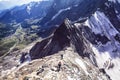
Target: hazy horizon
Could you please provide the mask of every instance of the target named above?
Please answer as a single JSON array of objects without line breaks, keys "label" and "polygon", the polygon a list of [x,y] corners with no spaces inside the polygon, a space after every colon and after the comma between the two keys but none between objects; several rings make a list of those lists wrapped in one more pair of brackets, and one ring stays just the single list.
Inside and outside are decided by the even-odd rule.
[{"label": "hazy horizon", "polygon": [[7,9],[9,9],[15,6],[24,5],[22,4],[27,4],[34,1],[36,2],[39,1],[44,1],[42,0],[0,0],[0,11]]}]

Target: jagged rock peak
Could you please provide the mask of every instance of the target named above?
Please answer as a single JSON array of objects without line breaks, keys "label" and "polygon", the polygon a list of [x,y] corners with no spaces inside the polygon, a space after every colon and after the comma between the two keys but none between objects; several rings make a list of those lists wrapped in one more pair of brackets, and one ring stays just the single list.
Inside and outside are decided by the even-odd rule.
[{"label": "jagged rock peak", "polygon": [[60,51],[66,50],[65,49],[66,47],[70,47],[82,57],[88,57],[88,59],[90,55],[93,55],[93,52],[89,49],[91,49],[89,46],[89,41],[86,41],[88,40],[84,37],[83,32],[83,28],[85,27],[81,24],[82,25],[75,25],[72,23],[71,22],[69,19],[65,19],[63,23],[59,26],[53,34],[53,36],[46,39],[40,42],[39,42],[31,49],[30,54],[31,58],[34,59],[40,58],[54,54],[59,52]]},{"label": "jagged rock peak", "polygon": [[66,47],[64,46],[69,46],[70,42],[70,40],[68,36],[69,34],[68,30],[65,24],[66,23],[62,23],[58,29],[56,29],[56,30],[53,34],[53,36],[46,39],[42,41],[37,43],[31,50],[30,53],[30,55],[32,59],[41,58],[46,56],[51,55],[56,53],[64,48]]}]

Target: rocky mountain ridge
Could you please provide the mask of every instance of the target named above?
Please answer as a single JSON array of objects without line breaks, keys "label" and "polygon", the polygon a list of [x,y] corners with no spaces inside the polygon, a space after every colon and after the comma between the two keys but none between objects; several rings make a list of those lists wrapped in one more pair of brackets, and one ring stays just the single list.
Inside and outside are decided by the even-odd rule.
[{"label": "rocky mountain ridge", "polygon": [[[62,22],[60,26],[56,28],[50,36],[46,38],[41,41],[38,41],[34,44],[29,48],[29,49],[21,51],[18,52],[22,54],[17,54],[16,57],[18,57],[15,61],[21,62],[21,64],[15,64],[11,70],[7,69],[5,70],[1,68],[1,73],[2,79],[7,79],[11,80],[16,79],[28,79],[36,80],[34,79],[53,80],[58,80],[58,78],[61,80],[90,80],[88,79],[95,80],[118,80],[120,79],[119,75],[120,75],[120,36],[119,38],[120,32],[120,27],[119,29],[120,22],[119,13],[120,15],[119,9],[120,9],[118,0],[108,0],[102,1],[104,2],[99,5],[98,4],[95,8],[90,2],[84,6],[88,7],[89,3],[92,7],[94,7],[94,10],[90,11],[90,12],[89,16],[85,17],[85,15],[82,19],[82,16],[78,14],[78,16],[75,20],[71,20],[74,15],[69,17],[64,20],[64,22],[61,18],[65,18],[67,13],[73,12],[72,8],[78,12],[78,10],[82,10],[80,8],[81,4],[78,6],[67,7],[71,1],[68,0],[68,5],[64,8],[61,10],[57,12],[61,14],[55,14],[58,16],[52,16],[48,15],[48,18],[45,19],[46,25],[48,25],[47,19],[54,18],[52,19],[58,21],[60,20]],[[61,4],[60,6],[59,4],[63,2],[61,0],[58,5],[60,9],[62,8]],[[61,17],[62,13],[66,13],[65,16]],[[92,0],[93,2],[97,0]],[[71,17],[70,20],[68,18]],[[20,55],[22,56],[20,59]],[[85,13],[87,13],[86,10]],[[12,56],[11,59],[13,59]]]}]

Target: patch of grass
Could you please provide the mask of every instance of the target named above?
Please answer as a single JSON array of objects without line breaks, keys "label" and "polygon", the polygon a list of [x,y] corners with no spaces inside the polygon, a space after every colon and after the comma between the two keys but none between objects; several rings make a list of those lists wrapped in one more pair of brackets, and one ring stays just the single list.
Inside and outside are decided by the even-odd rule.
[{"label": "patch of grass", "polygon": [[23,44],[19,44],[15,47],[18,49],[22,49],[26,47],[28,45]]},{"label": "patch of grass", "polygon": [[[30,33],[29,29],[24,29],[20,26],[22,25],[18,25],[18,27],[15,32],[15,33],[7,37],[3,38],[0,39],[0,56],[2,56],[10,53],[7,52],[11,49],[10,48],[14,46],[14,49],[12,50],[13,52],[15,48],[15,50],[19,50],[24,48],[37,39],[38,37],[36,33]],[[33,26],[33,29],[36,29],[37,27],[38,26]]]},{"label": "patch of grass", "polygon": [[16,42],[17,41],[11,40],[7,41],[7,40],[3,41],[0,41],[0,56],[1,56],[7,53],[10,49]]}]

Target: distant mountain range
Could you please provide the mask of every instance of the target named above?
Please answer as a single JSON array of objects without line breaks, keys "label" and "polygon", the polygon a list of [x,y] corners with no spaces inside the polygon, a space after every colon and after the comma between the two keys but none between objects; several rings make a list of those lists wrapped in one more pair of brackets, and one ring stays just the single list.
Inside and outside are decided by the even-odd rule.
[{"label": "distant mountain range", "polygon": [[48,8],[52,5],[52,2],[50,1],[43,1],[41,2],[33,2],[29,4],[27,4],[20,6],[15,7],[9,10],[5,10],[5,11],[1,13],[2,15],[0,19],[0,22],[7,23],[15,22],[19,23],[25,21],[27,19],[32,19],[41,18],[46,15],[44,14],[47,13]]},{"label": "distant mountain range", "polygon": [[[39,26],[40,30],[38,33],[39,34],[43,33],[43,32],[47,33],[50,29],[51,32],[51,29],[58,27],[57,25],[60,25],[63,21],[65,18],[69,18],[72,22],[80,21],[84,21],[85,20],[93,14],[94,14],[95,11],[99,10],[104,13],[109,16],[108,17],[115,27],[116,28],[119,30],[118,27],[120,24],[118,19],[120,19],[120,8],[119,1],[115,0],[111,2],[109,2],[110,6],[109,5],[105,5],[103,4],[109,0],[68,0],[64,1],[60,0],[46,0],[48,1],[33,2],[21,6],[17,6],[11,9],[3,11],[0,14],[0,23],[5,24],[8,26],[12,27],[17,24],[20,23],[23,28],[30,28],[30,26],[34,25]],[[107,7],[110,7],[110,9],[105,8]],[[111,13],[108,12],[112,11],[111,12]],[[114,16],[114,21],[113,19]]]},{"label": "distant mountain range", "polygon": [[[81,18],[87,17],[91,15],[95,10],[105,2],[105,0],[104,1],[102,0],[72,0],[61,1],[61,0],[60,1],[56,0],[49,0],[49,1],[33,2],[29,4],[20,6],[18,7],[14,7],[13,9],[7,10],[1,13],[0,16],[0,22],[5,23],[12,23],[14,22],[28,24],[32,24],[28,22],[33,21],[34,23],[35,24],[43,26],[47,26],[48,27],[61,24],[62,22],[65,18],[69,18],[71,21],[75,21],[80,19]],[[72,17],[73,16],[75,17]]]},{"label": "distant mountain range", "polygon": [[[7,10],[3,11],[0,15],[0,22],[5,23],[19,23],[23,24],[23,27],[28,27],[33,24],[36,25],[38,25],[44,27],[54,27],[56,25],[60,25],[65,18],[69,18],[71,21],[75,21],[80,20],[83,18],[86,18],[90,16],[100,7],[102,7],[102,6],[106,0],[74,0],[76,1],[72,0],[61,1],[55,0],[48,0],[50,1],[33,2],[31,2],[31,3],[20,6],[15,7],[9,10]],[[118,2],[116,2],[115,6],[118,11],[120,12],[119,7],[120,7]],[[72,17],[73,16],[75,17]]]}]

